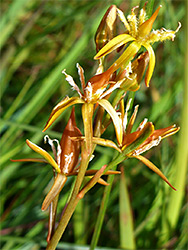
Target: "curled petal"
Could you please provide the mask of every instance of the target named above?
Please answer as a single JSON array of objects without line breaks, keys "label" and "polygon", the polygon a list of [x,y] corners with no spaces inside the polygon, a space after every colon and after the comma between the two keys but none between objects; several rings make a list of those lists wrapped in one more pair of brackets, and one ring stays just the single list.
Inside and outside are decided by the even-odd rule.
[{"label": "curled petal", "polygon": [[81,99],[82,98],[76,97],[68,98],[68,97],[64,99],[56,105],[52,111],[43,131],[43,132],[47,130],[51,125],[61,114],[65,109],[75,104],[80,104],[85,102]]},{"label": "curled petal", "polygon": [[100,58],[110,53],[119,47],[131,41],[135,40],[136,39],[131,36],[127,34],[122,34],[120,35],[119,35],[114,38],[107,43],[97,54],[94,58],[95,60]]},{"label": "curled petal", "polygon": [[147,50],[149,54],[149,63],[148,68],[146,72],[145,83],[147,87],[149,87],[149,83],[151,79],[155,65],[155,54],[151,46],[151,45],[144,43],[143,45]]},{"label": "curled petal", "polygon": [[44,211],[48,208],[50,204],[53,200],[60,192],[65,184],[65,183],[67,179],[67,177],[65,175],[61,174],[57,174],[57,177],[56,177],[53,185],[49,192],[45,198],[42,205],[42,211]]},{"label": "curled petal", "polygon": [[176,191],[176,189],[172,186],[168,180],[160,170],[151,162],[146,158],[140,155],[137,155],[132,157],[136,158],[142,162],[148,167],[162,178],[170,187]]},{"label": "curled petal", "polygon": [[45,159],[49,164],[55,168],[58,173],[60,173],[60,169],[58,165],[48,152],[44,150],[40,147],[33,143],[27,139],[26,142],[29,147],[33,150],[38,153],[45,158]]},{"label": "curled petal", "polygon": [[123,133],[122,128],[122,124],[121,120],[113,107],[108,100],[104,99],[100,100],[98,100],[98,102],[109,114],[113,122],[115,128],[117,140],[119,145],[123,144],[122,143]]},{"label": "curled petal", "polygon": [[141,44],[135,41],[131,43],[119,58],[114,62],[110,68],[113,67],[115,72],[119,67],[123,66],[124,68],[128,62],[132,59],[139,50],[141,46]]}]

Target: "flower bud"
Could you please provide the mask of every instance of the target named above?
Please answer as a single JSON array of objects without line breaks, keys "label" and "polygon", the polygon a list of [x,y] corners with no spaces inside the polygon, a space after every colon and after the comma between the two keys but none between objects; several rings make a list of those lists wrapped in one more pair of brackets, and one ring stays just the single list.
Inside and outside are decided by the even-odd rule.
[{"label": "flower bud", "polygon": [[77,127],[76,125],[75,116],[75,111],[74,107],[73,107],[69,120],[66,126],[61,139],[60,143],[62,151],[61,150],[60,163],[61,172],[65,174],[65,175],[72,172],[78,161],[78,159],[80,152],[80,142],[78,141],[72,140],[71,137],[76,137],[81,135],[81,133]]},{"label": "flower bud", "polygon": [[95,37],[96,48],[97,52],[106,44],[109,43],[107,42],[113,38],[114,25],[116,18],[116,7],[115,5],[111,5],[106,12],[97,30]]}]

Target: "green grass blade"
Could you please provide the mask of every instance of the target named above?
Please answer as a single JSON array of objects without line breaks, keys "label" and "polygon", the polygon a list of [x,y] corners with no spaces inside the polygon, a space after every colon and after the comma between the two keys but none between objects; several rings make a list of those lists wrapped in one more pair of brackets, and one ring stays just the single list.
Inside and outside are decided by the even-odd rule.
[{"label": "green grass blade", "polygon": [[136,249],[135,241],[134,236],[133,223],[133,219],[131,206],[128,192],[127,187],[125,176],[123,169],[123,166],[121,169],[120,187],[119,196],[120,216],[119,220],[120,222],[120,244],[121,248],[126,249],[132,249],[132,250]]}]

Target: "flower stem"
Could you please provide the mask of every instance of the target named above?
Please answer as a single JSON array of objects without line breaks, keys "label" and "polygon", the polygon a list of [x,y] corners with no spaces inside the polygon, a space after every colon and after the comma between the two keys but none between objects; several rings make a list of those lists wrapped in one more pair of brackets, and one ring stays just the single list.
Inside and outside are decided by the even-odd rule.
[{"label": "flower stem", "polygon": [[50,242],[47,247],[47,250],[54,250],[56,247],[61,237],[64,232],[69,221],[80,199],[78,196],[79,191],[84,178],[87,167],[89,162],[90,156],[91,155],[88,155],[86,150],[85,143],[83,143],[82,148],[82,154],[81,152],[82,159],[79,172],[76,180],[72,195],[68,204],[65,210],[58,226]]}]

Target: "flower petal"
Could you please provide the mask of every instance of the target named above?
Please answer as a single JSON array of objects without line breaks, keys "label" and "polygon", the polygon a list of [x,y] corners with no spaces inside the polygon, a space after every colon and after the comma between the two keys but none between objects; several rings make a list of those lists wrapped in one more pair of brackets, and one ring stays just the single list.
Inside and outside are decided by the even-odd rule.
[{"label": "flower petal", "polygon": [[135,41],[131,43],[119,58],[114,62],[110,68],[113,67],[114,72],[115,71],[120,67],[122,66],[124,67],[128,66],[126,64],[132,59],[139,50],[141,46],[138,42]]},{"label": "flower petal", "polygon": [[116,49],[121,46],[127,43],[128,42],[135,40],[135,38],[127,34],[121,34],[115,37],[111,40],[98,52],[94,58],[96,60],[108,54]]},{"label": "flower petal", "polygon": [[158,15],[159,11],[162,6],[163,5],[160,5],[153,14],[150,18],[143,23],[141,25],[139,28],[139,34],[142,38],[143,37],[147,36],[150,32],[152,28],[153,24],[155,20]]},{"label": "flower petal", "polygon": [[155,54],[151,46],[151,45],[144,43],[143,45],[147,50],[149,54],[149,63],[148,68],[146,72],[145,83],[147,87],[149,87],[149,83],[151,79],[155,65]]},{"label": "flower petal", "polygon": [[[91,176],[95,175],[98,171],[99,170],[89,169],[91,170],[87,170],[85,173],[85,176]],[[121,171],[118,171],[110,170],[106,172],[105,171],[104,175],[110,175],[117,174],[121,174]],[[78,175],[78,173],[79,169],[75,170],[77,171],[74,170],[70,173],[65,176],[68,176]]]},{"label": "flower petal", "polygon": [[13,162],[35,162],[44,163],[48,163],[48,161],[44,159],[36,158],[27,158],[25,159],[9,159]]},{"label": "flower petal", "polygon": [[54,183],[52,187],[45,198],[42,205],[42,211],[45,211],[56,196],[59,194],[66,182],[67,178],[66,176],[62,174],[58,174],[56,178],[55,179]]},{"label": "flower petal", "polygon": [[98,100],[98,102],[109,114],[112,119],[115,129],[116,133],[117,140],[119,145],[123,144],[122,143],[123,133],[122,127],[122,123],[121,120],[113,107],[108,100],[104,99],[100,100]]},{"label": "flower petal", "polygon": [[56,105],[52,111],[43,131],[43,132],[47,130],[51,125],[61,114],[64,110],[70,106],[76,104],[80,104],[85,102],[80,98],[78,97],[70,97],[72,98],[67,97],[64,99]]},{"label": "flower petal", "polygon": [[38,153],[46,159],[48,163],[54,167],[58,173],[60,173],[60,169],[58,165],[48,152],[44,150],[40,147],[33,143],[27,139],[26,142],[29,147],[33,150]]},{"label": "flower petal", "polygon": [[141,161],[142,162],[148,167],[162,178],[170,187],[176,191],[176,189],[172,186],[168,180],[160,170],[151,162],[146,158],[140,155],[134,155],[136,156],[132,156],[134,157]]},{"label": "flower petal", "polygon": [[93,143],[95,143],[99,145],[113,148],[120,152],[122,151],[119,149],[119,148],[113,141],[106,139],[101,138],[93,137]]}]

